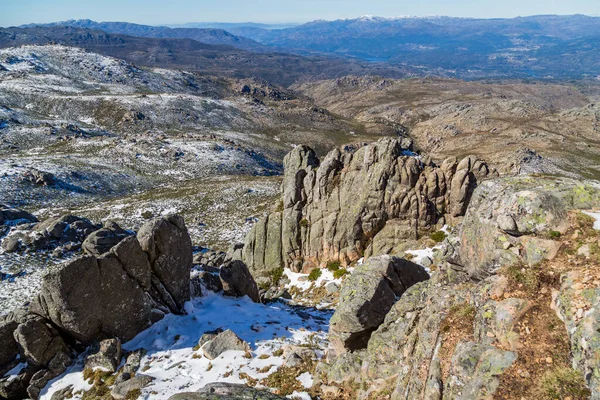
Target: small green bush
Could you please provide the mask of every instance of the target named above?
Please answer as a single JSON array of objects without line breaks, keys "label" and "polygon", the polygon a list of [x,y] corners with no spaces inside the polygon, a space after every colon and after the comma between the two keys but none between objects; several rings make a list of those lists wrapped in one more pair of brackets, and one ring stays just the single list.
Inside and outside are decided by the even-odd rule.
[{"label": "small green bush", "polygon": [[556,231],[552,230],[548,232],[548,236],[553,239],[555,239],[560,238],[561,234],[559,231]]},{"label": "small green bush", "polygon": [[308,277],[308,280],[312,282],[316,281],[322,274],[322,273],[321,269],[317,268],[314,268],[310,273]]},{"label": "small green bush", "polygon": [[326,266],[328,270],[333,272],[339,270],[340,268],[340,262],[338,261],[329,261]]},{"label": "small green bush", "polygon": [[446,236],[447,236],[445,232],[441,231],[437,231],[430,234],[430,239],[437,243],[439,243],[445,240]]},{"label": "small green bush", "polygon": [[348,273],[347,269],[343,268],[341,268],[333,272],[333,275],[335,279],[339,279],[340,278]]},{"label": "small green bush", "polygon": [[271,283],[274,285],[278,285],[282,277],[283,277],[284,269],[285,268],[281,267],[270,271],[270,273]]},{"label": "small green bush", "polygon": [[584,379],[581,373],[570,368],[564,367],[558,367],[545,373],[542,377],[539,385],[544,398],[551,399],[563,399],[569,397],[579,399],[589,398],[591,394],[588,388],[586,387]]},{"label": "small green bush", "polygon": [[307,228],[309,226],[309,222],[306,218],[302,218],[304,219],[301,219],[299,223],[301,227]]}]

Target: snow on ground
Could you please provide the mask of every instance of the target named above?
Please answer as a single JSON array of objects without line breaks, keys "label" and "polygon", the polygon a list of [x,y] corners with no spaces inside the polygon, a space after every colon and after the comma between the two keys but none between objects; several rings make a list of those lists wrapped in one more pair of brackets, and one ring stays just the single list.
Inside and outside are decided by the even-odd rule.
[{"label": "snow on ground", "polygon": [[583,213],[595,219],[595,224],[594,222],[593,228],[596,230],[600,230],[600,211],[583,211]]},{"label": "snow on ground", "polygon": [[[206,290],[205,296],[197,298],[186,304],[187,316],[168,315],[122,347],[129,351],[143,348],[148,351],[142,360],[140,372],[156,379],[143,392],[141,399],[166,399],[178,392],[195,391],[212,382],[247,383],[239,374],[244,373],[254,379],[264,379],[284,363],[284,358],[273,353],[287,345],[305,346],[315,349],[317,356],[322,357],[327,344],[327,330],[332,311],[319,311],[315,309],[289,306],[283,303],[257,304],[246,298],[229,298]],[[243,351],[228,351],[212,361],[202,356],[202,350],[193,351],[203,333],[217,328],[230,329],[250,344],[252,357],[248,358]],[[73,384],[76,389],[89,389],[89,385],[82,380],[83,361],[81,357],[78,362],[60,377],[49,384],[42,393],[41,400],[48,400],[54,392]],[[312,380],[311,374],[302,374],[298,378],[305,388]],[[297,394],[301,399],[303,394]]]},{"label": "snow on ground", "polygon": [[290,282],[284,288],[289,289],[292,287],[296,287],[302,291],[306,291],[312,286],[319,287],[327,284],[330,282],[335,282],[338,286],[341,285],[341,278],[335,279],[332,272],[326,269],[321,269],[321,274],[319,278],[314,281],[310,281],[308,278],[309,274],[296,273],[286,268],[284,271],[284,275],[288,278]]}]

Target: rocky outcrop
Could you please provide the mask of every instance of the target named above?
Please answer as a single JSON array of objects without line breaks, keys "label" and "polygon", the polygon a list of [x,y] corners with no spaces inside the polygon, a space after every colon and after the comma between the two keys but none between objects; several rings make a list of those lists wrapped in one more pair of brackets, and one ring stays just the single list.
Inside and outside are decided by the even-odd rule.
[{"label": "rocky outcrop", "polygon": [[330,322],[329,340],[330,344],[328,357],[335,358],[348,351],[354,351],[366,347],[372,332],[376,330],[382,323],[395,302],[408,288],[419,282],[429,279],[427,272],[420,266],[409,261],[395,257],[386,255],[371,258],[363,265],[356,267],[354,271],[344,283],[340,295],[340,302]]},{"label": "rocky outcrop", "polygon": [[[524,366],[535,356],[545,365],[553,364],[553,345],[548,343],[535,350],[538,338],[570,338],[562,357],[572,356],[572,368],[581,372],[594,398],[598,397],[600,385],[597,374],[600,363],[598,313],[600,295],[595,268],[578,266],[579,262],[564,261],[565,265],[555,266],[561,241],[555,239],[572,227],[573,216],[569,210],[600,206],[600,186],[593,183],[560,178],[520,176],[486,181],[475,190],[456,239],[445,241],[435,256],[439,268],[429,279],[410,286],[396,301],[388,290],[372,290],[382,281],[358,267],[343,283],[339,304],[330,324],[330,348],[325,362],[319,364],[316,375],[322,388],[358,386],[353,398],[439,399],[505,398],[515,371],[526,382],[530,372]],[[343,340],[366,325],[373,327],[366,342],[353,349]],[[544,262],[543,268],[574,269],[561,276],[559,288],[550,296],[550,287],[557,287],[555,271],[542,271],[536,265]],[[544,316],[543,324],[531,329],[532,320]],[[550,308],[550,301],[567,330],[562,327]],[[361,325],[356,310],[367,309]],[[355,327],[344,334],[340,334],[340,326]],[[588,243],[597,243],[597,235],[593,235]],[[506,268],[513,268],[517,275],[511,275]],[[545,329],[554,333],[539,333]]]},{"label": "rocky outcrop", "polygon": [[57,180],[55,176],[51,173],[43,171],[33,168],[32,168],[27,171],[23,174],[23,179],[37,185],[50,186],[56,184]]},{"label": "rocky outcrop", "polygon": [[462,160],[448,159],[438,166],[429,162],[425,162],[402,146],[400,140],[387,138],[362,147],[349,147],[331,152],[320,162],[313,150],[305,146],[298,146],[284,158],[285,171],[282,187],[283,197],[280,209],[255,224],[245,241],[242,258],[254,274],[265,276],[272,270],[285,266],[297,271],[306,271],[330,261],[338,261],[345,265],[364,256],[389,253],[407,238],[416,238],[419,234],[448,219],[463,216],[474,189],[482,180],[497,175],[484,162],[473,157],[468,157]]},{"label": "rocky outcrop", "polygon": [[[435,399],[476,398],[483,393],[493,394],[499,384],[499,376],[516,360],[516,353],[493,346],[494,336],[485,323],[483,313],[475,315],[475,305],[482,302],[486,295],[486,288],[494,284],[490,281],[481,286],[471,281],[466,273],[457,273],[447,266],[435,272],[430,280],[417,283],[406,290],[400,298],[384,316],[383,322],[372,332],[364,349],[341,353],[335,348],[329,350],[327,362],[318,365],[318,376],[329,385],[341,385],[367,383],[356,394],[357,399],[376,398],[382,393],[391,394],[391,399]],[[461,314],[468,331],[461,334],[449,332],[458,321],[447,322],[449,317],[456,309]],[[358,282],[350,286],[347,281],[344,291],[361,290]],[[473,326],[484,325],[479,332],[473,333]],[[451,338],[458,337],[458,341],[451,345]],[[510,321],[517,324],[519,315]]]},{"label": "rocky outcrop", "polygon": [[483,279],[493,274],[502,266],[520,263],[528,265],[538,263],[556,253],[555,243],[544,240],[543,236],[551,232],[564,232],[569,226],[567,215],[569,210],[578,209],[587,209],[600,206],[600,187],[598,183],[546,177],[517,176],[486,181],[478,187],[474,194],[460,230],[460,243],[456,250],[456,256],[451,262],[467,271],[472,278]]},{"label": "rocky outcrop", "polygon": [[[138,237],[128,236],[101,255],[80,257],[50,271],[43,279],[40,293],[27,309],[16,310],[0,321],[0,371],[5,371],[24,361],[26,365],[15,379],[6,380],[0,379],[0,397],[11,398],[38,397],[40,390],[52,379],[62,373],[71,362],[73,351],[68,344],[76,342],[91,344],[105,338],[112,338],[99,343],[96,353],[88,358],[89,364],[115,370],[121,358],[120,342],[130,340],[167,312],[181,312],[190,295],[189,272],[192,266],[192,253],[191,242],[183,220],[177,216],[169,216],[151,221],[140,230]],[[62,217],[38,227],[40,231],[58,238],[82,220]]]},{"label": "rocky outcrop", "polygon": [[12,226],[25,223],[33,223],[38,221],[36,217],[29,213],[23,210],[13,208],[0,204],[0,226],[7,225]]},{"label": "rocky outcrop", "polygon": [[91,234],[102,227],[92,223],[88,219],[71,215],[63,215],[65,216],[50,218],[37,224],[12,230],[2,242],[2,246],[7,252],[11,252],[30,249],[34,251],[45,250],[54,250],[54,256],[60,256],[67,252],[76,251],[80,249],[82,242]]}]

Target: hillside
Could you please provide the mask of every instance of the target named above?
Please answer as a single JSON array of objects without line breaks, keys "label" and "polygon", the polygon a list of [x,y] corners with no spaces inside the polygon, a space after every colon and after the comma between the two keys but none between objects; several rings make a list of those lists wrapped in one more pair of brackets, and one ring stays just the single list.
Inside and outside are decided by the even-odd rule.
[{"label": "hillside", "polygon": [[379,74],[385,76],[400,77],[411,71],[409,69],[384,65],[371,65],[365,62],[348,61],[333,57],[321,56],[313,56],[305,57],[291,54],[271,53],[255,53],[233,48],[229,46],[205,44],[191,39],[160,39],[111,34],[95,30],[60,26],[56,27],[0,28],[0,48],[5,48],[26,45],[55,43],[83,48],[90,51],[109,56],[124,59],[137,65],[193,71],[209,75],[243,78],[259,77],[273,83],[286,86],[299,81],[345,76],[349,74],[362,75]]}]

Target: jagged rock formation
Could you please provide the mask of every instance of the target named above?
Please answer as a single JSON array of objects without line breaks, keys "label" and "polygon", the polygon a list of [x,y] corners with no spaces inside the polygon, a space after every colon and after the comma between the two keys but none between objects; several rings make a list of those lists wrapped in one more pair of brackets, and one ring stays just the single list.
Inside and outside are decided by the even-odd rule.
[{"label": "jagged rock formation", "polygon": [[283,200],[281,209],[258,222],[246,238],[242,258],[255,275],[266,275],[271,270],[285,266],[297,271],[310,269],[330,261],[338,261],[347,264],[364,256],[389,253],[406,238],[415,238],[422,232],[449,218],[463,216],[473,190],[481,180],[497,175],[484,162],[473,157],[468,157],[460,161],[452,158],[446,160],[439,166],[423,161],[402,146],[400,140],[387,138],[362,147],[348,147],[330,152],[320,163],[314,151],[306,146],[298,146],[284,158],[285,175],[282,186]]},{"label": "jagged rock formation", "polygon": [[69,346],[75,341],[85,344],[90,344],[104,338],[114,338],[126,342],[169,312],[182,313],[184,303],[190,299],[190,286],[189,273],[192,266],[192,247],[187,229],[181,217],[173,215],[151,221],[144,225],[137,236],[126,237],[107,252],[98,256],[85,256],[75,259],[48,273],[43,279],[41,292],[28,308],[15,310],[0,320],[0,372],[9,370],[20,362],[27,362],[26,366],[16,379],[0,379],[0,398],[23,398],[25,390],[31,398],[37,398],[41,389],[52,379],[62,373],[70,363],[73,351]]},{"label": "jagged rock formation", "polygon": [[[600,397],[600,384],[597,373],[600,363],[597,353],[597,344],[599,340],[597,310],[600,300],[597,281],[592,284],[589,274],[597,274],[597,267],[582,267],[568,261],[568,251],[561,261],[551,264],[557,253],[547,242],[569,231],[574,217],[569,211],[600,206],[600,188],[598,184],[558,178],[521,176],[486,181],[476,189],[455,243],[446,240],[436,262],[440,267],[429,280],[417,283],[406,290],[371,335],[364,349],[345,348],[341,353],[334,340],[326,362],[319,365],[318,373],[322,386],[359,387],[355,399],[382,398],[383,394],[391,394],[391,399],[466,399],[503,396],[495,392],[502,388],[502,380],[509,367],[529,385],[533,378],[524,366],[535,361],[519,361],[528,357],[536,337],[563,337],[571,342],[565,349],[566,366],[577,369],[591,390],[591,399]],[[340,298],[337,314],[350,306],[353,310],[367,309],[378,300],[347,295]],[[343,292],[347,294],[362,291],[366,280],[352,277],[344,282]],[[557,362],[552,342],[542,356],[554,355],[542,364],[550,371],[549,363]],[[543,315],[539,328],[528,330],[536,315]],[[329,333],[335,338],[336,332],[334,315]],[[558,321],[551,306],[567,327],[566,332]],[[597,234],[592,231],[591,241],[597,242]],[[562,275],[558,286],[555,271]],[[533,267],[545,261],[540,271]],[[563,243],[555,239],[557,247]]]}]

